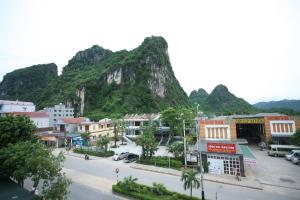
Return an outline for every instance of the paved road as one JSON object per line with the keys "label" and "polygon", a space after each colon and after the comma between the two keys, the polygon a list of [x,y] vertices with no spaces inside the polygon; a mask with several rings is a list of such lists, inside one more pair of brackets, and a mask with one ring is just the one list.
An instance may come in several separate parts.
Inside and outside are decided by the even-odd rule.
{"label": "paved road", "polygon": [[[111,194],[111,185],[116,182],[116,176],[114,172],[116,168],[120,168],[119,179],[121,179],[126,176],[132,175],[138,178],[138,182],[150,185],[154,182],[164,183],[167,188],[174,191],[189,194],[189,191],[184,191],[182,187],[182,182],[180,181],[180,177],[171,175],[161,174],[130,168],[130,164],[126,164],[121,161],[112,161],[111,158],[98,158],[100,159],[86,161],[82,158],[66,155],[65,167],[64,169],[68,175],[73,179],[73,183],[71,187],[71,199],[80,200],[86,195],[89,197],[83,199],[119,199]],[[282,200],[282,199],[299,200],[300,192],[299,190],[295,190],[276,187],[264,186],[264,190],[260,190],[252,189],[206,181],[204,184],[206,196],[211,199],[215,199],[216,192],[219,200],[230,200],[234,199],[253,200],[265,199]],[[200,190],[195,190],[194,194],[200,197]]]}

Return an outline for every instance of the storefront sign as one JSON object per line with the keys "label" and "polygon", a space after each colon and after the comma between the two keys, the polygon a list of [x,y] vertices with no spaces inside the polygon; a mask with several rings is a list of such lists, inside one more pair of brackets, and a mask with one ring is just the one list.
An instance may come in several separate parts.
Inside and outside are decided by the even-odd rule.
{"label": "storefront sign", "polygon": [[236,144],[217,143],[213,143],[209,142],[208,144],[207,142],[207,151],[210,152],[223,153],[236,154]]}
{"label": "storefront sign", "polygon": [[264,119],[262,118],[257,118],[253,119],[235,119],[235,123],[240,124],[262,124],[264,123]]}

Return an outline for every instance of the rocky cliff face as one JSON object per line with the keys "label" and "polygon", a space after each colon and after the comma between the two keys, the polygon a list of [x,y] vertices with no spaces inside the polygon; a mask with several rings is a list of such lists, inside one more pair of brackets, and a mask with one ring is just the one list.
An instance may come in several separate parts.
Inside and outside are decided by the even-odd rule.
{"label": "rocky cliff face", "polygon": [[[103,48],[96,45],[88,49],[79,52],[69,61],[67,66],[64,67],[62,75],[55,78],[46,85],[44,89],[39,91],[36,102],[39,109],[40,108],[62,102],[65,103],[71,103],[74,107],[78,114],[85,115],[96,118],[100,118],[107,114],[116,113],[128,113],[157,112],[169,106],[191,106],[186,94],[178,82],[173,72],[169,59],[167,42],[161,37],[147,37],[139,47],[130,51],[125,50],[114,52]],[[7,90],[4,87],[0,92],[6,94]],[[14,95],[18,97],[22,101],[23,95]],[[10,83],[11,87],[16,88],[14,84]],[[31,89],[31,86],[27,85],[26,88]]]}

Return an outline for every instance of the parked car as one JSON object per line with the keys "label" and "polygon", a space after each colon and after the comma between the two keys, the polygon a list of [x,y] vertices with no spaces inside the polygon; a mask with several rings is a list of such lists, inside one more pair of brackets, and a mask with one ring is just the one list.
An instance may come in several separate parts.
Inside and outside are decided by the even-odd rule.
{"label": "parked car", "polygon": [[290,152],[292,150],[300,150],[300,147],[299,147],[292,145],[271,145],[269,146],[268,155],[271,156],[276,156],[274,157],[280,156],[284,156]]}
{"label": "parked car", "polygon": [[117,152],[113,157],[113,161],[114,160],[116,161],[124,159],[129,153],[130,152],[123,152],[118,154]]}
{"label": "parked car", "polygon": [[300,153],[295,153],[292,159],[292,162],[295,164],[300,164]]}
{"label": "parked car", "polygon": [[129,163],[135,161],[139,159],[139,155],[131,153],[130,153],[126,155],[124,161],[125,163]]}
{"label": "parked car", "polygon": [[294,154],[299,153],[300,153],[300,150],[292,150],[287,154],[285,155],[287,156],[285,156],[287,160],[291,161],[293,159],[294,155]]}

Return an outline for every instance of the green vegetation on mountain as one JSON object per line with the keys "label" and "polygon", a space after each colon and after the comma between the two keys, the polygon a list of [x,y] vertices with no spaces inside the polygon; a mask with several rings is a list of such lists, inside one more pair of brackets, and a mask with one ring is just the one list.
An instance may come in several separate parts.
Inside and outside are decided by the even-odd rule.
{"label": "green vegetation on mountain", "polygon": [[199,104],[199,110],[203,111],[210,114],[212,113],[217,115],[240,114],[246,114],[253,113],[257,110],[253,107],[247,102],[244,99],[236,97],[234,94],[230,93],[227,87],[223,85],[219,85],[214,88],[212,92],[208,95],[206,91],[202,89],[192,91],[189,97],[190,97],[191,102],[195,105]]}
{"label": "green vegetation on mountain", "polygon": [[1,99],[15,100],[18,99],[24,101],[30,101],[37,102],[41,93],[42,93],[45,88],[48,88],[49,83],[56,79],[58,75],[57,74],[57,66],[53,63],[48,64],[44,64],[36,65],[30,67],[24,68],[19,69],[7,74],[3,77],[3,81],[0,84],[0,95]]}
{"label": "green vegetation on mountain", "polygon": [[[13,100],[17,99],[21,100],[32,101],[36,104],[38,109],[48,106],[52,106],[61,102],[73,106],[77,114],[91,117],[93,119],[98,119],[114,113],[141,113],[158,112],[170,106],[177,107],[191,107],[188,97],[177,80],[173,72],[167,51],[168,47],[167,42],[161,37],[147,37],[139,47],[130,51],[125,50],[114,52],[95,45],[88,49],[79,52],[69,61],[68,65],[64,67],[61,75],[57,77],[57,70],[54,75],[48,75],[44,77],[48,72],[39,72],[39,76],[33,74],[37,67],[35,66],[21,70],[28,71],[29,76],[21,76],[18,70],[12,72],[5,76],[0,86],[0,98]],[[19,87],[14,80],[23,80],[22,83],[28,83],[22,85],[21,93]],[[40,84],[38,81],[46,82]],[[13,93],[9,91],[19,91]]]}
{"label": "green vegetation on mountain", "polygon": [[259,109],[270,110],[276,110],[276,109],[284,111],[284,110],[288,112],[292,110],[296,112],[300,112],[300,100],[280,100],[282,101],[277,101],[263,102],[259,102],[255,104],[253,104],[253,106]]}

